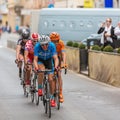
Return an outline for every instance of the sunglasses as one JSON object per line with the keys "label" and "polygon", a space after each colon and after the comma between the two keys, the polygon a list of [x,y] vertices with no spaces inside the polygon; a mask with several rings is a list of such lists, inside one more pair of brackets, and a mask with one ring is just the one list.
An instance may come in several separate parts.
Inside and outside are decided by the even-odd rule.
{"label": "sunglasses", "polygon": [[55,40],[52,42],[57,43],[59,42],[59,40]]}
{"label": "sunglasses", "polygon": [[38,41],[33,41],[33,43],[36,43]]}
{"label": "sunglasses", "polygon": [[41,44],[41,46],[48,46],[48,43],[44,44]]}
{"label": "sunglasses", "polygon": [[106,20],[106,22],[112,22],[110,20]]}

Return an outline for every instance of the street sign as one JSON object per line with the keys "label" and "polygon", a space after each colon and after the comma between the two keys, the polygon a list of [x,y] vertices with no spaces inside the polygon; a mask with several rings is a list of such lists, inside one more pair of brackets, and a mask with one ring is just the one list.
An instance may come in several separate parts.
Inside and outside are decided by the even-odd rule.
{"label": "street sign", "polygon": [[94,0],[84,0],[84,8],[93,8],[94,6]]}
{"label": "street sign", "polygon": [[107,8],[113,8],[113,0],[104,0],[104,7]]}

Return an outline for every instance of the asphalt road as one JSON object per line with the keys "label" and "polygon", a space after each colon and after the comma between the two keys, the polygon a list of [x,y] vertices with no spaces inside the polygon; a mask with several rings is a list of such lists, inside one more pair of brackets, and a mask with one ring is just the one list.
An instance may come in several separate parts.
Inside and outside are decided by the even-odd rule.
{"label": "asphalt road", "polygon": [[[63,85],[64,91],[64,97],[65,101],[61,106],[59,112],[56,108],[52,108],[52,113],[51,120],[120,120],[120,89],[118,88],[113,87],[109,85],[92,80],[85,76],[75,73],[69,70],[67,75],[63,74],[64,86]],[[44,110],[42,103],[38,106],[31,102],[30,97],[26,98],[23,94],[23,90],[18,76],[18,70],[14,62],[15,58],[15,51],[6,47],[5,43],[1,41],[0,42],[0,120],[48,120],[48,117],[45,115]]]}

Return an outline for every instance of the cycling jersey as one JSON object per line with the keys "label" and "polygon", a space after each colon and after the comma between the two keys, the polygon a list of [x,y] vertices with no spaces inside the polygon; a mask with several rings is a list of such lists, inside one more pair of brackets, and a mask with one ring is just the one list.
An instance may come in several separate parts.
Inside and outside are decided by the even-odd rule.
{"label": "cycling jersey", "polygon": [[47,50],[43,50],[39,42],[37,43],[36,44],[34,48],[34,56],[38,56],[38,59],[45,60],[47,60],[51,58],[56,54],[58,54],[56,52],[56,48],[54,44],[55,43],[49,42],[48,47],[48,49]]}
{"label": "cycling jersey", "polygon": [[18,43],[16,44],[21,46],[20,54],[24,55],[25,45],[27,43],[23,42],[23,39],[20,39],[16,42]]}
{"label": "cycling jersey", "polygon": [[56,49],[59,56],[60,53],[65,51],[65,46],[63,41],[62,40],[58,40],[60,41],[56,44]]}
{"label": "cycling jersey", "polygon": [[25,51],[28,51],[28,57],[27,55],[28,59],[29,60],[27,61],[32,63],[33,62],[34,54],[34,48],[33,41],[32,40],[28,40],[25,45]]}

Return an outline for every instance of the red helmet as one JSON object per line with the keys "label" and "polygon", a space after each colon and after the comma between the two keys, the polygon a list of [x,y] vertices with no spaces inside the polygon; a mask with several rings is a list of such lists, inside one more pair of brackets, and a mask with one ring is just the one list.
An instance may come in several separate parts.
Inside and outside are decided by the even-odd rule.
{"label": "red helmet", "polygon": [[40,37],[38,33],[32,33],[31,38],[34,39],[39,39],[39,37]]}

